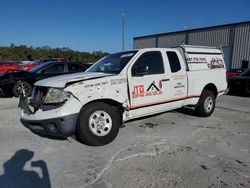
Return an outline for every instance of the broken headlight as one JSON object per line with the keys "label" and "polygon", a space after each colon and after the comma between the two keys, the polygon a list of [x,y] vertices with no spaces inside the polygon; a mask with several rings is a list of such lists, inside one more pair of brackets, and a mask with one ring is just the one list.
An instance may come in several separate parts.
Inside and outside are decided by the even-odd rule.
{"label": "broken headlight", "polygon": [[69,98],[70,94],[69,92],[66,92],[60,89],[54,88],[50,88],[47,93],[43,100],[43,104],[51,104],[62,103],[64,102]]}

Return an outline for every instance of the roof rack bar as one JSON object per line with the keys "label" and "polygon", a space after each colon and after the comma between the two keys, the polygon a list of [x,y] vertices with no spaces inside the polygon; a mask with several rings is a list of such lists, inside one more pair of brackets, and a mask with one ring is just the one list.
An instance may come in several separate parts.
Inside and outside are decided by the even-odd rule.
{"label": "roof rack bar", "polygon": [[222,49],[220,47],[208,46],[202,46],[192,45],[188,45],[182,44],[183,47],[186,48],[184,47],[198,48],[202,48],[205,49],[203,48],[208,49]]}

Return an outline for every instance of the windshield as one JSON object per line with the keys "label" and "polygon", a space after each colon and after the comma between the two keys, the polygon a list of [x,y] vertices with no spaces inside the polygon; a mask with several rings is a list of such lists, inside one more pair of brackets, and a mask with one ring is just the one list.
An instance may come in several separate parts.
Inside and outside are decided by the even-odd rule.
{"label": "windshield", "polygon": [[250,77],[250,70],[248,70],[244,72],[239,76],[247,77]]}
{"label": "windshield", "polygon": [[125,51],[127,52],[122,52],[109,55],[105,57],[88,69],[87,72],[99,72],[115,74],[119,74],[122,70],[132,58],[137,52],[138,51]]}

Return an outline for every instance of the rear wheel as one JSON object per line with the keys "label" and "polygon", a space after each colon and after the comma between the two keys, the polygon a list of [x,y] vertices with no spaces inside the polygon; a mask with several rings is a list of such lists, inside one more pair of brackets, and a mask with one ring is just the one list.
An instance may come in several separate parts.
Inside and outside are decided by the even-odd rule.
{"label": "rear wheel", "polygon": [[202,117],[207,117],[211,115],[214,111],[215,107],[215,95],[212,91],[204,89],[202,93],[198,103],[198,107],[197,105],[196,110],[197,115],[201,116]]}
{"label": "rear wheel", "polygon": [[87,145],[98,146],[107,144],[114,140],[118,133],[122,122],[121,117],[117,108],[115,107],[102,102],[94,102],[84,107],[80,114],[76,133],[79,140]]}
{"label": "rear wheel", "polygon": [[27,82],[23,81],[19,81],[17,82],[16,82],[12,89],[13,94],[15,97],[19,97],[22,92],[22,88],[25,93],[25,96],[30,96],[32,91],[32,86]]}
{"label": "rear wheel", "polygon": [[249,96],[250,96],[250,84],[246,84],[245,89],[246,95]]}

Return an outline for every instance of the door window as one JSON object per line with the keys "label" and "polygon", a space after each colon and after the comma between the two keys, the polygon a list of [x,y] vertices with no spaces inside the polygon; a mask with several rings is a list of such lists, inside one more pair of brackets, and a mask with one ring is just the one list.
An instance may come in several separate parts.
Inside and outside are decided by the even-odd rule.
{"label": "door window", "polygon": [[53,65],[50,65],[42,70],[42,73],[45,74],[55,74],[64,73],[64,64],[57,64],[57,63]]}
{"label": "door window", "polygon": [[69,63],[68,66],[68,71],[71,72],[84,72],[86,69],[84,66],[78,63],[79,64],[73,63]]}
{"label": "door window", "polygon": [[132,76],[136,76],[136,69],[139,67],[147,67],[147,73],[144,73],[144,75],[160,74],[164,73],[164,69],[162,56],[160,51],[153,51],[151,52],[147,52],[141,55],[137,61],[134,65],[132,69]]}

